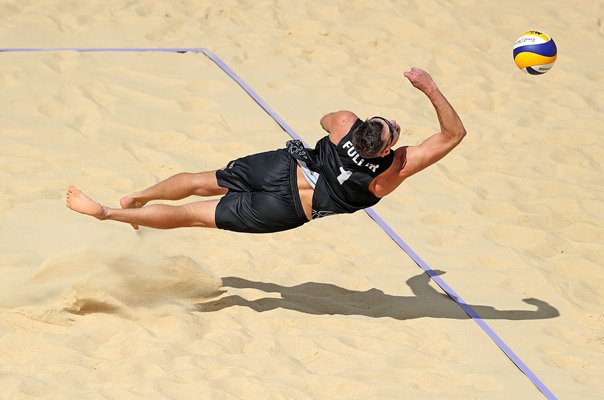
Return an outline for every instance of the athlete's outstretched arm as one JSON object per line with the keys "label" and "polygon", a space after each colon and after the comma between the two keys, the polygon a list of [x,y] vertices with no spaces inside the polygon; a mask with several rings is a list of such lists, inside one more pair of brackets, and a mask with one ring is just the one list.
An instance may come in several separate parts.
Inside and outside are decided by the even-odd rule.
{"label": "athlete's outstretched arm", "polygon": [[433,164],[441,159],[460,143],[466,134],[465,128],[460,118],[455,110],[447,100],[428,73],[418,68],[414,67],[404,73],[404,75],[411,83],[416,88],[425,94],[431,102],[435,109],[440,126],[440,131],[422,142],[420,145],[407,147],[407,158],[405,166],[401,170],[399,174],[405,178],[410,176]]}

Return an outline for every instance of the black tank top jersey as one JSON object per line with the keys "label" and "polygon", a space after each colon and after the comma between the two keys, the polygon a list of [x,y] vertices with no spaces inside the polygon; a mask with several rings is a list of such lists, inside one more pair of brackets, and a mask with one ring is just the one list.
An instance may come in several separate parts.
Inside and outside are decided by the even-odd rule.
{"label": "black tank top jersey", "polygon": [[371,193],[368,188],[371,181],[377,176],[389,168],[393,161],[394,155],[391,151],[387,156],[370,159],[363,159],[353,147],[352,138],[353,132],[364,122],[358,118],[349,131],[340,141],[337,145],[333,144],[327,135],[319,140],[314,149],[305,149],[300,141],[288,141],[287,148],[294,158],[305,162],[309,169],[319,174],[313,195],[312,206],[313,219],[340,213],[351,213],[377,204],[380,199]]}

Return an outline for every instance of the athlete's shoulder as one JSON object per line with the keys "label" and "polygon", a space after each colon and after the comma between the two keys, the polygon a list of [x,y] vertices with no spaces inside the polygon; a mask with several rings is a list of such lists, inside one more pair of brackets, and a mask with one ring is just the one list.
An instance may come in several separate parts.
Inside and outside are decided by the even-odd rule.
{"label": "athlete's shoulder", "polygon": [[359,119],[357,115],[351,111],[345,110],[341,110],[339,111],[333,112],[326,114],[321,118],[320,123],[323,129],[329,133],[331,133],[333,130],[347,128],[346,132],[350,129],[355,122]]}
{"label": "athlete's shoulder", "polygon": [[324,115],[321,119],[321,126],[325,131],[329,133],[329,137],[332,143],[336,144],[348,133],[356,121],[359,119],[357,115],[350,111],[344,110],[334,112]]}
{"label": "athlete's shoulder", "polygon": [[377,197],[381,198],[387,195],[393,191],[407,178],[401,173],[405,168],[407,161],[407,154],[408,146],[403,146],[391,152],[392,161],[388,168],[373,179],[369,186],[369,190]]}

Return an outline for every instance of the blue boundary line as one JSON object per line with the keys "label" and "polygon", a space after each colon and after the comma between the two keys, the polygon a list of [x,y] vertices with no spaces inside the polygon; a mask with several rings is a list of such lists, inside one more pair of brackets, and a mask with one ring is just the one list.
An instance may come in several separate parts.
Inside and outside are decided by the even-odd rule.
{"label": "blue boundary line", "polygon": [[[473,309],[447,284],[437,275],[435,271],[416,254],[372,208],[366,208],[366,212],[411,259],[453,300],[465,311],[508,357],[529,379],[548,400],[557,400],[556,397],[532,371]],[[280,125],[283,130],[293,138],[300,140],[308,146],[283,119],[278,116],[233,70],[216,55],[205,48],[0,48],[0,52],[46,52],[65,51],[88,52],[141,52],[202,53],[211,60],[232,79],[268,114]]]}

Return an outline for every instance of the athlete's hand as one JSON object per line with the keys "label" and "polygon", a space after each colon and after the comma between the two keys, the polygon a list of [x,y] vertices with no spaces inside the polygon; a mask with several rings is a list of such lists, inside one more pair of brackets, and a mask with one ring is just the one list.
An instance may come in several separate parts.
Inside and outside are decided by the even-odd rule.
{"label": "athlete's hand", "polygon": [[425,71],[417,67],[413,67],[404,73],[404,75],[410,82],[414,87],[426,94],[429,94],[434,91],[437,87],[435,83],[429,74]]}

